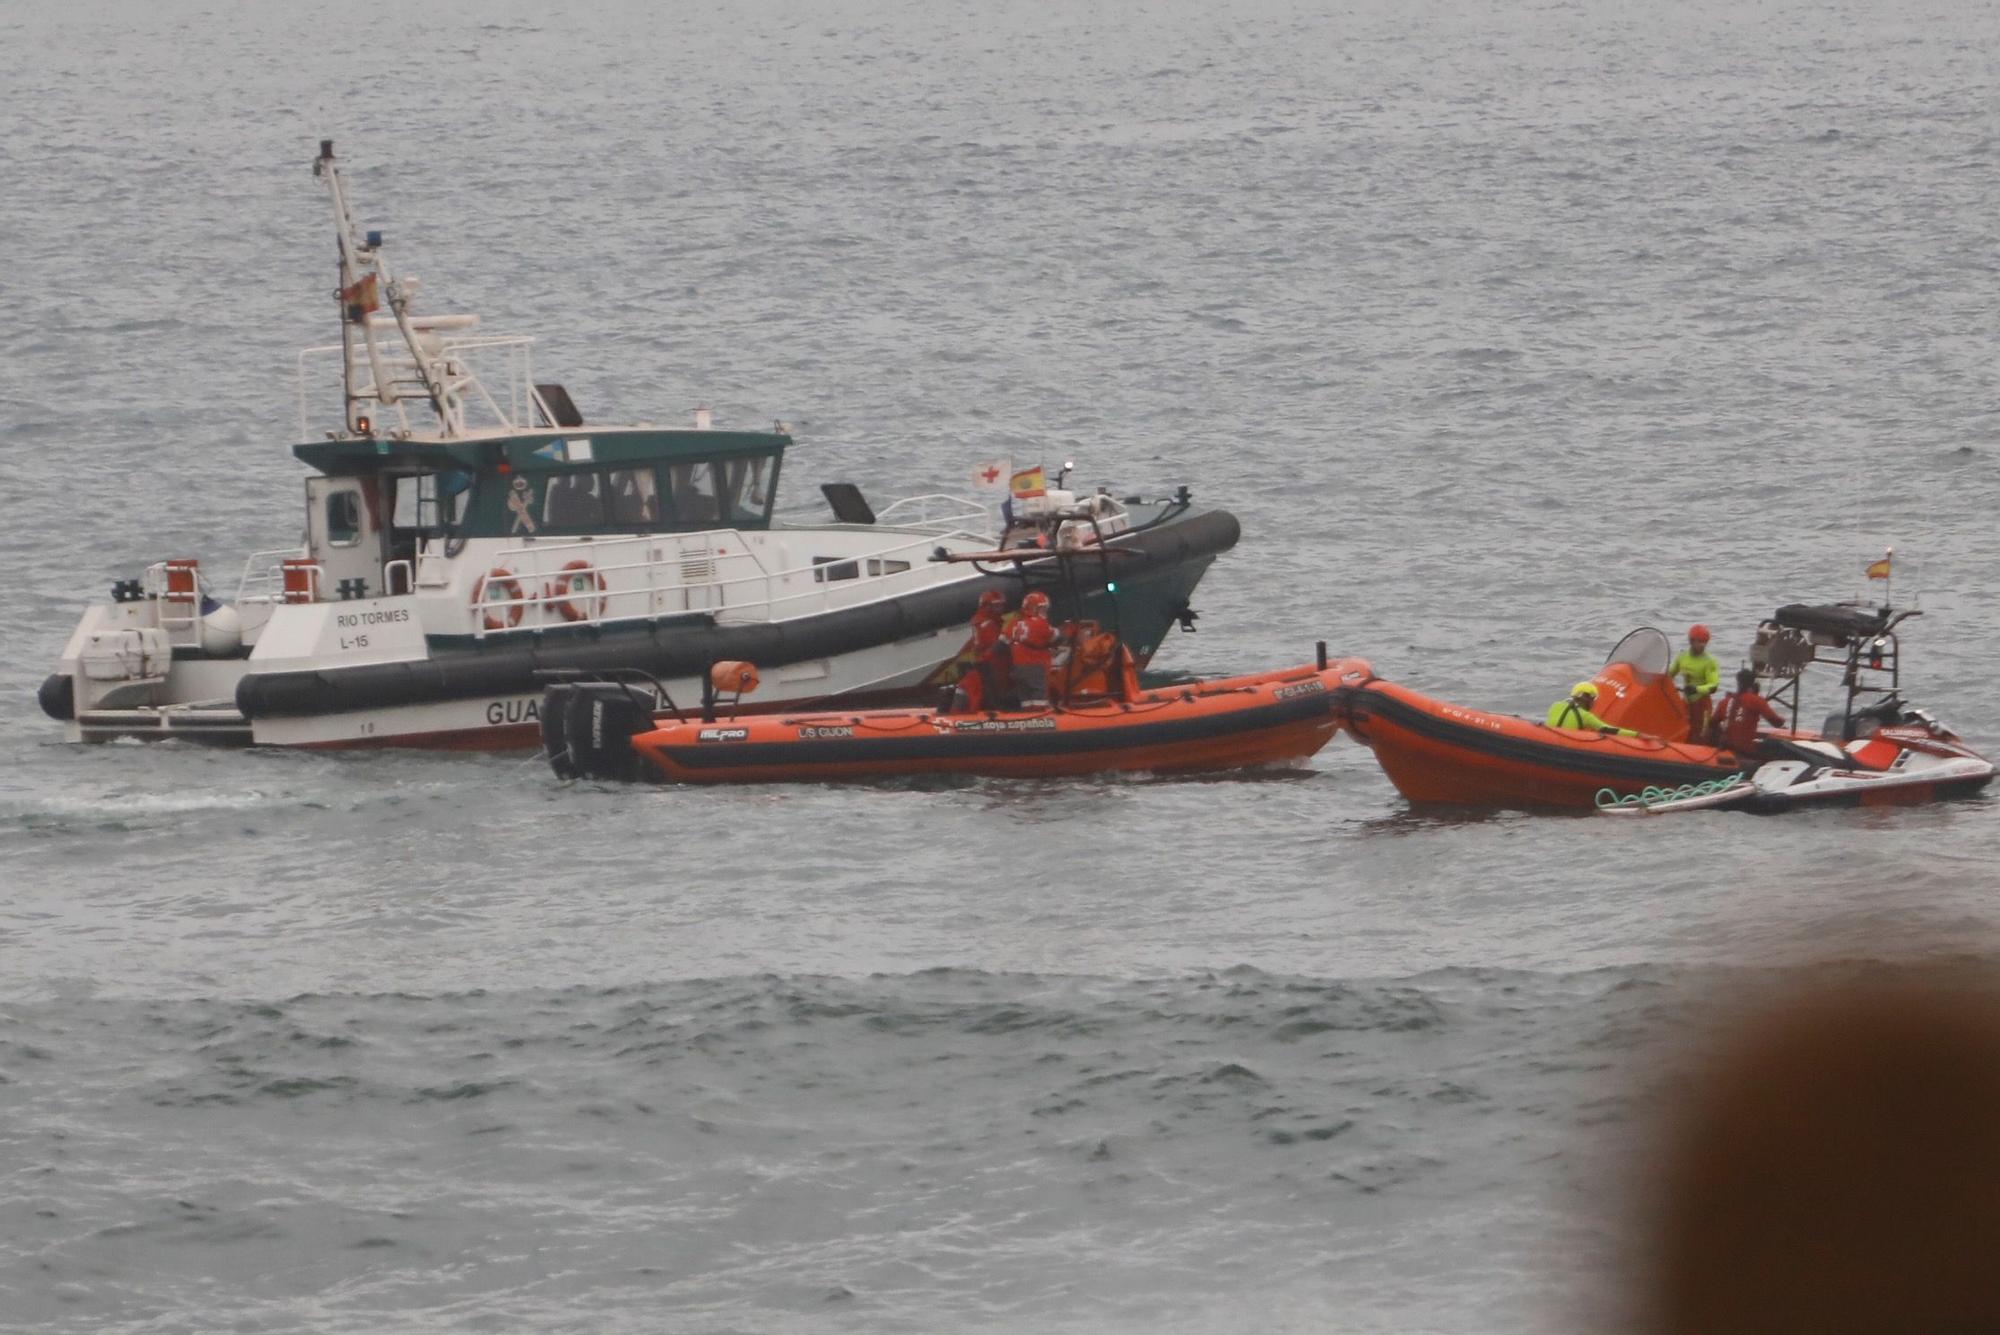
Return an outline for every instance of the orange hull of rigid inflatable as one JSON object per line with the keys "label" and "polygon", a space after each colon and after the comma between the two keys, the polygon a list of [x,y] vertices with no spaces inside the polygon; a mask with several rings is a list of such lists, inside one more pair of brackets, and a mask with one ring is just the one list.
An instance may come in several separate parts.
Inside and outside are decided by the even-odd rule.
{"label": "orange hull of rigid inflatable", "polygon": [[1600,790],[1608,789],[1619,796],[1715,779],[1742,769],[1736,754],[1716,747],[1654,737],[1624,737],[1587,730],[1552,728],[1540,722],[1454,706],[1385,681],[1376,680],[1342,690],[1341,708],[1356,738],[1369,746],[1392,783],[1411,803],[1592,809]]}
{"label": "orange hull of rigid inflatable", "polygon": [[1189,772],[1226,770],[1306,759],[1324,747],[1340,728],[1333,706],[1339,688],[1368,678],[1367,664],[1352,660],[1136,693],[1130,700],[1098,699],[1046,709],[955,714],[913,709],[677,721],[664,719],[629,740],[641,770],[671,781],[697,783],[840,780],[945,773],[1011,777],[1055,777],[1126,771]]}

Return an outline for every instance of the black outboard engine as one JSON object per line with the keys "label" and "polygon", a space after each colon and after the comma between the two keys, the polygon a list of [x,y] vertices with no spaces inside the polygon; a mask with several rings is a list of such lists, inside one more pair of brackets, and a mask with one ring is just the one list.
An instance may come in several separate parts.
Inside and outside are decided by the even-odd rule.
{"label": "black outboard engine", "polygon": [[547,686],[539,716],[543,742],[550,765],[560,779],[582,778],[633,781],[643,777],[643,766],[630,741],[634,736],[652,728],[656,706],[650,691],[616,682],[570,682]]}

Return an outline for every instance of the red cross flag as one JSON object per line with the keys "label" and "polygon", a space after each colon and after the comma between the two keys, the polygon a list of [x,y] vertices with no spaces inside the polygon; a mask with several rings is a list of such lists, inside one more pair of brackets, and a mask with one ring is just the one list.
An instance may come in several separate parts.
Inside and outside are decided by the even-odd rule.
{"label": "red cross flag", "polygon": [[980,492],[1006,490],[1012,473],[1011,460],[1001,459],[980,464],[973,472],[974,490]]}

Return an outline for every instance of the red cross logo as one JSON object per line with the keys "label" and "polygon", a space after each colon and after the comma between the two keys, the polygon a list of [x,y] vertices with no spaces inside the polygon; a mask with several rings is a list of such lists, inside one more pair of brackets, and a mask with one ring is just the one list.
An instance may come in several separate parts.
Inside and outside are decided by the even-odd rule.
{"label": "red cross logo", "polygon": [[999,475],[999,468],[989,464],[979,475],[986,483],[991,484],[995,482]]}

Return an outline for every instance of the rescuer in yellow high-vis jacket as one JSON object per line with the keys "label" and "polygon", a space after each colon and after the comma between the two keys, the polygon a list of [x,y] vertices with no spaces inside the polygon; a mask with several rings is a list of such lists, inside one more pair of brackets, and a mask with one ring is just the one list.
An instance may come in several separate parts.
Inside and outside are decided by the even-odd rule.
{"label": "rescuer in yellow high-vis jacket", "polygon": [[1718,661],[1706,651],[1711,636],[1705,624],[1694,624],[1689,631],[1689,646],[1674,657],[1668,669],[1670,679],[1679,679],[1687,708],[1690,739],[1699,742],[1706,740],[1712,698],[1720,683],[1720,671]]}
{"label": "rescuer in yellow high-vis jacket", "polygon": [[1594,682],[1584,681],[1576,684],[1568,696],[1552,705],[1548,711],[1545,721],[1548,727],[1593,730],[1603,733],[1637,737],[1636,731],[1607,724],[1590,710],[1600,692]]}

